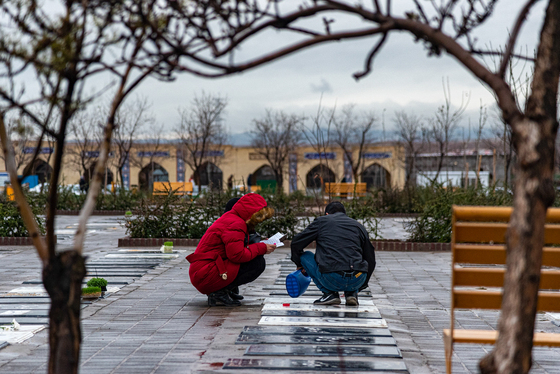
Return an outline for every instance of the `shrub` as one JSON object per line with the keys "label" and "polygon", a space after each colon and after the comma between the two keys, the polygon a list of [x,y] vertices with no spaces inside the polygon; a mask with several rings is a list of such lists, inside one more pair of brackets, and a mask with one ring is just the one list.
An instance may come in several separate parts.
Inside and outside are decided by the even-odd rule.
{"label": "shrub", "polygon": [[419,217],[408,223],[405,223],[405,227],[411,236],[409,240],[419,242],[450,242],[451,238],[451,225],[452,205],[483,205],[504,206],[512,204],[512,196],[510,192],[491,188],[485,188],[481,187],[477,188],[460,189],[444,188],[440,185],[434,187],[434,193],[431,200],[427,201]]}
{"label": "shrub", "polygon": [[87,282],[87,286],[90,287],[100,287],[98,288],[106,287],[108,283],[104,278],[100,278],[96,277],[97,278],[92,278]]}
{"label": "shrub", "polygon": [[[0,237],[26,237],[30,235],[25,225],[15,201],[7,201],[4,194],[0,199]],[[33,212],[41,234],[45,233],[44,225],[45,221],[44,218],[38,215],[44,213],[40,210],[39,205],[30,203]]]}
{"label": "shrub", "polygon": [[173,242],[169,241],[165,241],[167,242],[164,242],[164,246],[173,246]]}

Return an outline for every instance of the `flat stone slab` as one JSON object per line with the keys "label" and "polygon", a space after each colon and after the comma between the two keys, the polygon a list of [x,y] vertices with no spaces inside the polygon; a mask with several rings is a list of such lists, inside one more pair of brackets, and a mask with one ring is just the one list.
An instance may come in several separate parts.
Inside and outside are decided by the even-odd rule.
{"label": "flat stone slab", "polygon": [[327,356],[334,357],[341,356],[364,357],[402,358],[400,351],[397,347],[389,346],[355,347],[323,346],[312,345],[252,345],[246,349],[245,355],[262,356]]}
{"label": "flat stone slab", "polygon": [[329,318],[352,318],[375,319],[380,319],[381,317],[380,313],[358,312],[360,313],[349,311],[314,311],[292,310],[285,310],[278,309],[274,310],[263,310],[261,314],[264,316],[283,316],[306,317]]}
{"label": "flat stone slab", "polygon": [[[30,317],[18,316],[20,317],[15,318],[18,323],[22,325],[47,325],[49,322],[49,318],[44,318]],[[0,325],[9,325],[11,324],[14,317],[1,317],[0,315]]]}
{"label": "flat stone slab", "polygon": [[296,335],[270,335],[250,334],[246,335],[241,333],[238,337],[235,343],[240,344],[302,344],[307,345],[311,344],[324,345],[373,345],[396,346],[396,342],[393,337],[381,336],[331,336],[309,335],[304,335],[300,336]]}
{"label": "flat stone slab", "polygon": [[[264,300],[264,304],[288,304],[292,305],[303,304],[312,304],[317,299],[311,298],[301,297],[297,298],[283,297],[271,297]],[[373,300],[368,298],[363,300],[359,300],[360,306],[373,306]]]}
{"label": "flat stone slab", "polygon": [[289,310],[312,311],[326,311],[341,312],[366,313],[379,313],[378,308],[374,306],[366,306],[362,305],[356,306],[347,306],[343,304],[337,305],[326,305],[304,304],[297,304],[286,303],[282,304],[264,304],[262,311],[275,310]]}
{"label": "flat stone slab", "polygon": [[[310,290],[308,289],[303,295],[307,296],[320,297],[323,295],[322,291],[318,290]],[[289,296],[288,292],[284,289],[285,290],[272,290],[270,293],[271,296]],[[360,291],[359,296],[371,296],[371,292],[361,292]],[[343,294],[341,291],[340,294],[341,298],[344,298]]]}
{"label": "flat stone slab", "polygon": [[280,358],[268,359],[242,359],[234,358],[228,360],[223,367],[225,369],[237,369],[246,370],[250,369],[273,370],[301,370],[350,372],[353,371],[391,371],[408,372],[405,364],[403,360],[381,360],[373,362],[365,361],[349,361],[309,360]]}
{"label": "flat stone slab", "polygon": [[298,326],[328,326],[351,327],[371,327],[375,328],[382,327],[387,327],[387,322],[383,319],[369,319],[347,318],[329,318],[307,317],[286,317],[262,316],[258,324],[261,325],[275,325]]}
{"label": "flat stone slab", "polygon": [[[128,284],[133,283],[134,279],[126,279],[126,280],[119,277],[120,278],[104,278],[107,280],[108,284],[127,285]],[[24,281],[23,284],[42,284],[42,279],[32,279],[34,280]],[[86,284],[92,277],[88,277],[83,279],[82,284]]]}
{"label": "flat stone slab", "polygon": [[[21,325],[19,330],[13,331],[8,331],[0,330],[0,342],[4,341],[6,343],[11,344],[15,344],[20,343],[32,337],[36,333],[44,329],[46,325]],[[9,325],[12,323],[8,324],[0,323],[3,325]],[[18,323],[22,323],[18,321]]]}
{"label": "flat stone slab", "polygon": [[106,258],[121,259],[125,258],[142,259],[152,258],[171,259],[176,258],[180,255],[174,254],[165,254],[161,253],[157,254],[126,254],[122,253],[124,254],[109,254],[104,257]]}
{"label": "flat stone slab", "polygon": [[243,335],[248,335],[252,334],[257,335],[294,335],[301,336],[305,335],[322,336],[355,336],[366,337],[370,336],[379,337],[392,337],[390,330],[385,328],[351,328],[329,327],[304,327],[282,326],[245,326],[242,332]]}
{"label": "flat stone slab", "polygon": [[4,297],[0,297],[0,305],[5,304],[50,304],[51,300],[50,301],[50,297],[46,296],[38,297],[28,297],[6,296],[2,296]]}
{"label": "flat stone slab", "polygon": [[28,296],[33,297],[37,296],[42,297],[48,297],[48,294],[46,290],[43,286],[41,281],[40,286],[31,286],[19,287],[11,290],[4,295],[7,296]]}

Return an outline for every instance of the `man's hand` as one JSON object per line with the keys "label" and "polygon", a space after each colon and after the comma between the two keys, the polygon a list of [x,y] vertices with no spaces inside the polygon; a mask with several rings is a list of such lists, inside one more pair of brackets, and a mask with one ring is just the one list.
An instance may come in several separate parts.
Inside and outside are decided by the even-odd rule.
{"label": "man's hand", "polygon": [[303,275],[307,275],[307,274],[304,268],[302,267],[297,267],[296,271],[297,270],[301,270],[301,272]]}
{"label": "man's hand", "polygon": [[274,252],[275,248],[276,250],[276,245],[274,244],[266,244],[267,248],[266,254],[270,254],[270,253]]}

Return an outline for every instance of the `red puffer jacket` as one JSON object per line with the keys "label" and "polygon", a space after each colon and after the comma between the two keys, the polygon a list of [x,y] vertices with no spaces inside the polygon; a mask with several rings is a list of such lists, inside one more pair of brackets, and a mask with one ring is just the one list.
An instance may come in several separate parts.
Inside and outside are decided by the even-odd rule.
{"label": "red puffer jacket", "polygon": [[185,258],[191,263],[189,270],[191,282],[198,291],[204,294],[208,294],[217,291],[230,284],[237,276],[240,264],[252,260],[258,255],[264,255],[267,249],[265,243],[258,243],[245,246],[244,241],[247,236],[247,227],[246,222],[255,213],[264,208],[267,204],[264,198],[257,194],[251,193],[244,196],[233,206],[232,210],[224,214],[210,226],[200,241],[194,253]]}

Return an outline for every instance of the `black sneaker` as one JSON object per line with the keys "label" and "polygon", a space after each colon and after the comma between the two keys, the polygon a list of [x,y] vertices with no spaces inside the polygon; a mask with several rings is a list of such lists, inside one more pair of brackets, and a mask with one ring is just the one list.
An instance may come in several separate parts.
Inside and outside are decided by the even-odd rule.
{"label": "black sneaker", "polygon": [[212,293],[208,294],[208,306],[239,306],[241,305],[240,301],[232,299],[228,291],[222,289],[222,290]]}
{"label": "black sneaker", "polygon": [[340,297],[338,292],[334,292],[326,293],[324,292],[322,297],[314,301],[315,306],[316,305],[337,305],[341,303]]}
{"label": "black sneaker", "polygon": [[358,292],[356,291],[345,291],[344,294],[346,302],[346,306],[357,306],[359,305],[358,298]]}

